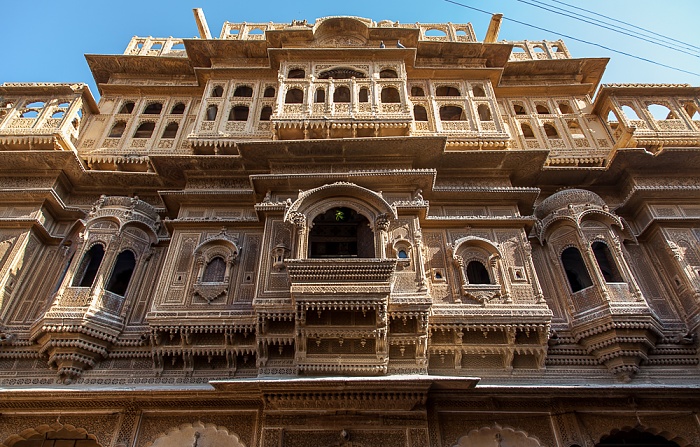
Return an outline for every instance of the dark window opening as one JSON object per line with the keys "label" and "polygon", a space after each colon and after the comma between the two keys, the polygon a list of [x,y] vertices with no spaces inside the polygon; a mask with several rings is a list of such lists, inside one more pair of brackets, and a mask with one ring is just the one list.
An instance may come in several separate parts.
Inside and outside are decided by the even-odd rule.
{"label": "dark window opening", "polygon": [[185,104],[183,103],[178,103],[172,108],[170,113],[173,114],[178,114],[180,115],[184,113],[185,109]]}
{"label": "dark window opening", "polygon": [[480,104],[477,109],[480,121],[492,121],[492,117],[490,109],[487,104]]}
{"label": "dark window opening", "polygon": [[650,433],[642,432],[636,429],[633,429],[629,431],[620,431],[614,434],[607,436],[603,436],[600,442],[594,446],[597,447],[636,447],[680,447],[676,442],[670,441],[659,435],[655,435]]}
{"label": "dark window opening", "polygon": [[365,103],[369,101],[368,98],[368,89],[366,88],[361,88],[358,96],[359,102]]}
{"label": "dark window opening", "polygon": [[534,133],[530,125],[523,123],[522,125],[521,123],[521,128],[524,138],[529,139],[534,139],[535,137]]}
{"label": "dark window opening", "polygon": [[205,121],[213,121],[216,119],[218,112],[218,108],[217,106],[213,104],[207,107]]}
{"label": "dark window opening", "polygon": [[559,138],[558,132],[554,126],[550,124],[544,124],[543,126],[545,133],[548,138],[554,139]]}
{"label": "dark window opening", "polygon": [[226,263],[222,257],[218,256],[210,260],[207,264],[204,271],[202,278],[202,282],[215,283],[219,283],[224,281],[226,269]]}
{"label": "dark window opening", "polygon": [[333,94],[333,101],[336,103],[349,103],[350,101],[350,90],[346,87],[341,87],[343,86],[336,88]]}
{"label": "dark window opening", "polygon": [[134,102],[129,101],[123,104],[118,113],[121,114],[130,114],[133,112],[134,106]]}
{"label": "dark window opening", "polygon": [[75,287],[91,287],[95,279],[103,258],[104,256],[104,247],[100,244],[96,244],[84,255],[74,278],[72,285]]}
{"label": "dark window opening", "polygon": [[414,116],[416,121],[419,121],[424,122],[428,121],[428,117],[426,109],[423,106],[417,105],[415,106],[414,107]]}
{"label": "dark window opening", "polygon": [[122,136],[124,131],[125,131],[126,126],[126,122],[124,121],[119,121],[115,123],[108,136],[110,138],[118,138]]}
{"label": "dark window opening", "polygon": [[440,119],[443,121],[462,121],[467,119],[462,108],[457,106],[441,106],[440,109]]}
{"label": "dark window opening", "polygon": [[164,130],[162,136],[162,138],[167,139],[171,139],[175,138],[179,127],[178,123],[169,123]]}
{"label": "dark window opening", "polygon": [[212,97],[222,97],[223,95],[223,91],[224,91],[222,86],[215,86],[212,91]]}
{"label": "dark window opening", "polygon": [[151,138],[155,127],[155,123],[151,122],[144,122],[139,126],[134,134],[134,138]]}
{"label": "dark window opening", "polygon": [[324,103],[325,101],[325,90],[320,88],[316,90],[315,97],[314,101],[317,103]]}
{"label": "dark window opening", "polygon": [[262,108],[260,115],[260,121],[269,121],[272,114],[272,109],[270,106],[266,106]]}
{"label": "dark window opening", "polygon": [[263,97],[274,97],[276,91],[274,87],[267,87],[264,91]]}
{"label": "dark window opening", "polygon": [[467,277],[469,284],[492,284],[487,270],[483,264],[479,261],[474,260],[468,263],[466,269]]}
{"label": "dark window opening", "polygon": [[303,103],[304,93],[301,89],[293,88],[286,93],[285,99],[285,103],[290,104],[299,104]]}
{"label": "dark window opening", "polygon": [[545,106],[541,104],[536,106],[536,110],[538,114],[550,114],[550,113],[549,109]]}
{"label": "dark window opening", "polygon": [[157,103],[152,103],[148,105],[147,106],[144,110],[143,114],[160,114],[162,110],[162,103],[156,102]]}
{"label": "dark window opening", "polygon": [[596,240],[591,247],[593,251],[599,268],[606,282],[624,282],[620,274],[615,261],[608,247],[605,243]]}
{"label": "dark window opening", "polygon": [[569,247],[562,252],[561,259],[572,292],[577,292],[588,287],[592,286],[592,282],[580,252],[576,247]]}
{"label": "dark window opening", "polygon": [[235,89],[233,97],[252,97],[253,93],[253,89],[249,86],[240,86]]}
{"label": "dark window opening", "polygon": [[318,77],[320,79],[331,79],[329,78],[337,79],[366,78],[365,73],[355,70],[351,68],[344,68],[340,67],[325,71],[320,73]]}
{"label": "dark window opening", "polygon": [[445,86],[441,86],[436,89],[436,96],[460,96],[460,92],[457,88],[453,87]]}
{"label": "dark window opening", "polygon": [[354,210],[346,207],[332,208],[314,219],[312,228],[309,232],[309,258],[341,258],[346,257],[371,258],[375,256],[374,245],[374,236],[368,221],[365,217]]}
{"label": "dark window opening", "polygon": [[303,69],[291,69],[288,74],[288,78],[297,79],[301,79],[305,78],[305,70]]}
{"label": "dark window opening", "polygon": [[486,94],[483,88],[479,86],[474,86],[472,90],[474,98],[475,97],[486,97]]}
{"label": "dark window opening", "polygon": [[126,292],[135,268],[136,263],[134,253],[129,250],[123,251],[117,256],[113,270],[107,284],[106,290],[121,296],[124,296]]}
{"label": "dark window opening", "polygon": [[398,76],[395,70],[391,69],[385,69],[380,71],[380,78],[398,78]]}
{"label": "dark window opening", "polygon": [[399,92],[396,88],[390,87],[384,87],[381,92],[381,103],[400,103],[401,101]]}
{"label": "dark window opening", "polygon": [[408,258],[408,254],[407,254],[406,250],[402,249],[398,251],[398,258],[401,259],[406,259]]}
{"label": "dark window opening", "polygon": [[425,96],[424,89],[418,86],[413,86],[411,89],[411,96],[416,96],[421,97]]}
{"label": "dark window opening", "polygon": [[559,103],[559,109],[562,114],[569,114],[574,112],[572,110],[568,103]]}
{"label": "dark window opening", "polygon": [[514,110],[516,115],[524,115],[526,114],[526,110],[525,109],[522,105],[516,104],[514,106]]}
{"label": "dark window opening", "polygon": [[228,121],[247,121],[249,114],[249,108],[246,106],[236,106],[231,109],[229,114]]}

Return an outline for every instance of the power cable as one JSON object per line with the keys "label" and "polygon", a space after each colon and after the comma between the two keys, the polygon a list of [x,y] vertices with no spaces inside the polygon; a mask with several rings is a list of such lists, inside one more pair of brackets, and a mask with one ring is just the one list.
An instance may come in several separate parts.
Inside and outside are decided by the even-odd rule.
{"label": "power cable", "polygon": [[516,1],[560,15],[584,22],[602,28],[621,34],[635,38],[668,49],[686,54],[700,59],[700,54],[696,54],[659,42],[655,40],[620,30],[610,26],[605,25],[573,15],[553,9],[548,8],[545,6],[525,0],[516,0]]}
{"label": "power cable", "polygon": [[[556,34],[566,38],[590,45],[598,47],[615,53],[620,54],[640,60],[659,66],[673,70],[700,77],[700,73],[696,73],[671,66],[639,56],[605,46],[597,43],[584,40],[559,32],[547,29],[511,18],[503,16],[503,20],[506,20],[536,29],[546,32]],[[457,2],[453,0],[443,0],[446,2],[492,16],[493,13],[474,7]]]}

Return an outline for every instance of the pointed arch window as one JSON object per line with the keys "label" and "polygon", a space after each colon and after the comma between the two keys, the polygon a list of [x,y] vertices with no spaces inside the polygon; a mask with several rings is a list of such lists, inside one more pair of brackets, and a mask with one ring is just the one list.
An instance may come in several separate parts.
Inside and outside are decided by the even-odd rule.
{"label": "pointed arch window", "polygon": [[155,122],[144,122],[139,126],[134,134],[134,138],[151,138],[152,135],[155,128]]}
{"label": "pointed arch window", "polygon": [[417,105],[415,106],[414,107],[414,116],[416,121],[424,122],[428,122],[428,117],[426,109],[423,106]]}
{"label": "pointed arch window", "polygon": [[469,284],[491,284],[491,280],[488,271],[482,262],[475,260],[471,260],[467,265],[466,269],[467,277]]}
{"label": "pointed arch window", "polygon": [[260,121],[269,121],[272,114],[272,110],[271,106],[266,106],[262,108],[260,115]]}
{"label": "pointed arch window", "polygon": [[125,130],[126,126],[126,122],[124,121],[119,121],[114,124],[108,136],[110,138],[118,138],[122,136]]}
{"label": "pointed arch window", "polygon": [[572,292],[577,292],[593,285],[584,261],[579,250],[575,247],[567,247],[561,254],[561,260]]}
{"label": "pointed arch window", "polygon": [[213,121],[216,119],[218,112],[218,107],[213,104],[207,107],[205,121]]}
{"label": "pointed arch window", "polygon": [[204,270],[201,281],[204,283],[219,283],[223,282],[225,278],[226,268],[226,263],[224,259],[220,256],[216,256],[208,262]]}
{"label": "pointed arch window", "polygon": [[123,104],[118,113],[121,114],[131,114],[133,111],[135,104],[133,101],[128,101]]}
{"label": "pointed arch window", "polygon": [[95,279],[104,256],[104,247],[100,244],[95,244],[86,252],[81,261],[72,284],[75,287],[91,287]]}
{"label": "pointed arch window", "polygon": [[253,93],[253,89],[249,86],[240,86],[235,89],[233,96],[236,97],[252,97]]}
{"label": "pointed arch window", "polygon": [[285,98],[285,104],[299,104],[303,103],[304,96],[304,92],[300,89],[296,88],[292,88],[287,91]]}
{"label": "pointed arch window", "polygon": [[333,101],[336,103],[349,103],[350,101],[350,90],[346,87],[342,86],[337,88],[336,88],[333,94]]}
{"label": "pointed arch window", "polygon": [[212,97],[222,97],[223,95],[224,90],[222,86],[215,86],[212,91]]}
{"label": "pointed arch window", "polygon": [[125,295],[134,271],[136,264],[135,254],[129,250],[124,250],[117,256],[113,270],[107,283],[106,290],[121,296]]}
{"label": "pointed arch window", "polygon": [[480,121],[492,121],[492,115],[489,106],[485,104],[480,104],[477,109]]}
{"label": "pointed arch window", "polygon": [[160,114],[162,110],[163,105],[159,102],[155,102],[146,106],[143,113],[146,114]]}
{"label": "pointed arch window", "polygon": [[172,139],[176,137],[178,129],[179,128],[178,123],[169,123],[164,130],[162,136],[163,139]]}
{"label": "pointed arch window", "polygon": [[172,108],[170,113],[173,114],[178,114],[180,115],[184,113],[185,109],[185,104],[183,103],[178,103]]}
{"label": "pointed arch window", "polygon": [[622,276],[621,276],[614,258],[608,247],[604,242],[597,241],[592,243],[591,247],[595,256],[599,268],[604,278],[607,283],[614,282],[623,282]]}

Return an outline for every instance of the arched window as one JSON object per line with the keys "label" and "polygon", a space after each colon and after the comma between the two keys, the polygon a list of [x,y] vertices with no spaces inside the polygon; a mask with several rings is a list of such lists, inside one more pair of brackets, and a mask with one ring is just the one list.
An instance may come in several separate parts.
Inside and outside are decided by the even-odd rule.
{"label": "arched window", "polygon": [[95,279],[103,258],[104,256],[104,247],[100,244],[95,244],[84,255],[77,270],[73,280],[72,286],[77,287],[91,287]]}
{"label": "arched window", "polygon": [[316,90],[315,95],[314,102],[319,103],[324,103],[325,101],[325,90],[321,88],[320,88]]}
{"label": "arched window", "polygon": [[457,88],[448,86],[441,86],[436,89],[436,96],[460,96],[460,92]]}
{"label": "arched window", "polygon": [[155,127],[155,123],[151,122],[144,122],[139,126],[134,134],[133,138],[151,138]]}
{"label": "arched window", "polygon": [[522,133],[525,139],[534,139],[535,137],[534,133],[530,125],[522,122],[521,127]]}
{"label": "arched window", "polygon": [[397,72],[395,70],[391,69],[384,69],[380,71],[380,78],[398,78]]}
{"label": "arched window", "polygon": [[290,104],[299,104],[303,103],[304,96],[304,92],[300,89],[296,88],[292,88],[287,91],[285,98],[285,103]]}
{"label": "arched window", "polygon": [[487,270],[485,266],[479,261],[473,260],[468,263],[466,269],[467,277],[469,284],[492,284]]}
{"label": "arched window", "polygon": [[222,86],[215,86],[212,91],[212,97],[221,97],[223,96],[223,92],[224,90]]}
{"label": "arched window", "polygon": [[365,87],[364,87],[360,89],[358,97],[359,102],[364,103],[368,102],[368,95],[369,97],[368,89]]}
{"label": "arched window", "polygon": [[267,87],[264,91],[263,97],[274,97],[276,91],[274,87]]}
{"label": "arched window", "polygon": [[583,137],[585,136],[582,129],[578,123],[579,122],[573,121],[569,121],[568,120],[567,125],[572,136],[577,137]]}
{"label": "arched window", "polygon": [[639,117],[637,113],[632,107],[625,105],[624,104],[621,108],[623,113],[628,119],[633,120],[639,120]]}
{"label": "arched window", "polygon": [[350,90],[346,87],[342,86],[335,89],[333,95],[333,101],[336,103],[349,103],[350,101]]}
{"label": "arched window", "polygon": [[224,259],[220,256],[216,256],[208,262],[204,270],[202,278],[202,282],[207,283],[219,283],[224,281],[225,277],[226,267],[226,263]]}
{"label": "arched window", "polygon": [[272,113],[272,109],[271,106],[266,106],[262,108],[260,115],[260,121],[269,121]]}
{"label": "arched window", "polygon": [[374,236],[367,219],[361,214],[352,209],[344,207],[330,209],[324,213],[317,216],[313,221],[313,225],[309,233],[309,258],[333,258],[346,257],[371,258],[375,256],[374,245]]}
{"label": "arched window", "polygon": [[125,295],[136,265],[135,256],[133,252],[129,250],[124,250],[117,256],[113,270],[107,283],[106,290],[121,296]]}
{"label": "arched window", "polygon": [[65,114],[65,111],[61,110],[57,110],[59,111],[55,111],[51,116],[51,118],[63,118]]}
{"label": "arched window", "polygon": [[545,105],[539,104],[536,106],[536,110],[538,114],[550,114],[550,112],[548,108]]}
{"label": "arched window", "polygon": [[599,268],[606,282],[624,282],[617,268],[617,265],[608,247],[604,242],[596,241],[591,246],[593,251]]}
{"label": "arched window", "polygon": [[588,287],[592,286],[592,282],[580,252],[576,247],[567,247],[561,254],[561,260],[572,292],[577,292]]}
{"label": "arched window", "polygon": [[400,103],[401,101],[399,92],[396,88],[392,87],[384,87],[381,92],[381,103]]}
{"label": "arched window", "polygon": [[398,251],[397,256],[400,259],[406,259],[408,258],[408,254],[407,254],[406,250],[402,249]]}
{"label": "arched window", "polygon": [[543,126],[546,136],[551,139],[555,139],[559,138],[558,132],[557,131],[555,127],[551,124],[545,123]]}
{"label": "arched window", "polygon": [[228,121],[247,121],[249,114],[249,106],[236,106],[231,109],[229,114]]}
{"label": "arched window", "polygon": [[170,114],[178,114],[180,115],[184,113],[185,109],[185,104],[183,103],[177,103],[171,110]]}
{"label": "arched window", "polygon": [[419,121],[424,122],[428,121],[428,117],[426,109],[423,106],[417,105],[415,106],[414,107],[414,116],[416,121]]}
{"label": "arched window", "polygon": [[167,139],[171,139],[175,138],[179,127],[178,124],[179,123],[171,122],[166,127],[163,132],[162,137],[162,138]]}
{"label": "arched window", "polygon": [[558,104],[560,112],[563,114],[569,114],[573,113],[573,111],[569,104],[565,102],[562,102]]}
{"label": "arched window", "polygon": [[297,79],[301,79],[305,78],[305,70],[303,69],[291,69],[288,74],[288,78]]}
{"label": "arched window", "polygon": [[118,113],[121,114],[131,114],[133,111],[135,103],[132,101],[128,101],[123,104]]}
{"label": "arched window", "polygon": [[474,98],[475,97],[486,97],[486,94],[484,90],[481,86],[474,86],[472,90]]}
{"label": "arched window", "polygon": [[659,104],[650,104],[647,108],[648,110],[656,120],[660,120],[675,119],[676,117],[674,112],[670,110],[667,106]]}
{"label": "arched window", "polygon": [[125,131],[126,126],[126,122],[124,121],[117,121],[112,128],[108,136],[110,138],[118,138],[122,136],[124,131]]}
{"label": "arched window", "polygon": [[480,121],[492,121],[492,117],[490,109],[487,104],[480,104],[478,107],[478,113]]}
{"label": "arched window", "polygon": [[443,121],[457,121],[466,120],[466,117],[462,108],[457,106],[441,106],[440,109],[440,119]]}
{"label": "arched window", "polygon": [[35,110],[24,110],[20,115],[21,118],[37,118],[38,116],[38,112]]}
{"label": "arched window", "polygon": [[213,104],[209,105],[206,111],[206,114],[205,121],[214,121],[216,118],[218,113],[218,109],[217,105]]}
{"label": "arched window", "polygon": [[617,446],[640,447],[679,447],[678,443],[668,440],[662,436],[640,431],[636,429],[634,429],[627,431],[618,431],[614,434],[602,437],[599,443],[594,446],[597,447],[613,447]]}
{"label": "arched window", "polygon": [[148,104],[144,110],[143,114],[160,114],[162,110],[162,103],[158,102],[153,102],[155,103]]}
{"label": "arched window", "polygon": [[514,111],[516,115],[524,115],[526,114],[526,110],[525,109],[522,105],[518,104],[514,104]]}
{"label": "arched window", "polygon": [[411,91],[411,96],[423,97],[425,94],[423,88],[418,86],[412,86]]}
{"label": "arched window", "polygon": [[235,89],[233,97],[252,97],[253,93],[253,89],[249,86],[240,86]]}

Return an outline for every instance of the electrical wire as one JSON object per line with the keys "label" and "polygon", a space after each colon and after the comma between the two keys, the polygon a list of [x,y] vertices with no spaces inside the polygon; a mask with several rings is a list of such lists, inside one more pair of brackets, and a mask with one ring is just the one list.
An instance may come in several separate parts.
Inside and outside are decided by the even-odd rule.
{"label": "electrical wire", "polygon": [[[546,32],[556,34],[566,38],[597,47],[619,54],[650,63],[662,67],[700,77],[700,73],[693,72],[668,65],[639,56],[611,48],[604,45],[574,37],[563,33],[547,29],[511,18],[503,16],[503,20],[506,20],[526,26]],[[452,0],[444,0],[445,2],[493,16],[493,13]]]}
{"label": "electrical wire", "polygon": [[656,36],[669,41],[683,45],[694,51],[699,51],[698,46],[661,34],[634,24],[617,19],[583,8],[558,0],[548,0],[552,2],[559,4],[600,17],[604,18],[611,21],[626,25],[630,27],[639,29],[646,33]]}
{"label": "electrical wire", "polygon": [[700,59],[700,54],[694,54],[685,50],[670,46],[668,44],[659,42],[655,40],[617,29],[611,26],[604,25],[591,20],[589,20],[554,9],[549,8],[540,4],[531,2],[527,0],[516,0],[516,1],[550,12],[577,20],[624,35],[632,37],[668,49],[686,54]]}

